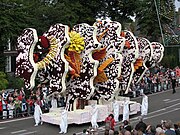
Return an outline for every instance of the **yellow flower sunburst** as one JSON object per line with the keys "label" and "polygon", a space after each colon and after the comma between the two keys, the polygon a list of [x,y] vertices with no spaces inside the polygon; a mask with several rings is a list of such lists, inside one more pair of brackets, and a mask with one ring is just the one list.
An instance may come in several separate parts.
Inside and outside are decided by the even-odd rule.
{"label": "yellow flower sunburst", "polygon": [[69,32],[70,42],[70,44],[68,48],[68,51],[76,51],[77,53],[81,53],[84,49],[85,42],[84,41],[84,37],[80,37],[82,36],[78,33],[74,31],[70,31],[72,32]]}

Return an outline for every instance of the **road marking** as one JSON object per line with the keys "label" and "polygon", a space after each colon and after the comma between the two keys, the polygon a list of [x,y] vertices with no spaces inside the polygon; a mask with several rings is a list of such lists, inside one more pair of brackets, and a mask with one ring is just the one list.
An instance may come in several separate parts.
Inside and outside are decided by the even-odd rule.
{"label": "road marking", "polygon": [[7,128],[5,127],[0,127],[0,130]]}
{"label": "road marking", "polygon": [[156,113],[162,111],[163,111],[170,108],[174,107],[178,105],[180,105],[180,103],[179,103],[172,105],[158,110],[148,113],[149,114],[147,115]]}
{"label": "road marking", "polygon": [[176,102],[176,101],[180,100],[180,99],[175,99],[173,100],[167,101],[166,103]]}
{"label": "road marking", "polygon": [[180,110],[180,108],[175,108],[175,109],[161,113],[151,116],[143,118],[146,119],[148,119],[156,117],[162,115],[172,112],[179,110]]}
{"label": "road marking", "polygon": [[[149,97],[159,94],[165,93],[168,92],[169,92],[173,89],[169,89],[165,91],[162,91],[150,94],[146,95]],[[142,96],[138,96],[140,97],[132,98],[133,99],[138,99],[142,98]]]}
{"label": "road marking", "polygon": [[165,99],[162,101],[166,102],[170,100],[171,99]]}
{"label": "road marking", "polygon": [[20,134],[18,135],[27,135],[36,133],[38,131],[31,131],[33,132],[28,132]]}
{"label": "road marking", "polygon": [[17,131],[11,132],[11,134],[15,134],[23,132],[26,132],[28,130],[19,130]]}
{"label": "road marking", "polygon": [[20,121],[33,118],[32,115],[31,117],[23,118],[11,120],[3,121],[0,122],[0,124],[8,123],[13,122]]}

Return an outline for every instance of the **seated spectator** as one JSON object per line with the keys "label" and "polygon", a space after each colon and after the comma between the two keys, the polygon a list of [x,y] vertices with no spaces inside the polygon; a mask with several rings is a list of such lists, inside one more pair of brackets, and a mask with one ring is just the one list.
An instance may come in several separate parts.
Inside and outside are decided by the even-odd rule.
{"label": "seated spectator", "polygon": [[129,131],[125,131],[124,135],[131,135],[131,132]]}
{"label": "seated spectator", "polygon": [[161,126],[162,125],[157,125],[156,128],[156,135],[161,135],[159,134],[164,133],[164,131]]}
{"label": "seated spectator", "polygon": [[178,124],[174,124],[174,127],[176,135],[180,135],[180,130],[178,126]]}
{"label": "seated spectator", "polygon": [[82,135],[86,135],[86,133],[87,129],[83,129],[83,131]]}
{"label": "seated spectator", "polygon": [[161,133],[158,135],[165,135],[165,133]]}
{"label": "seated spectator", "polygon": [[137,131],[142,131],[144,134],[146,131],[147,125],[144,123],[142,117],[140,117],[140,120],[138,124],[136,124],[135,129]]}
{"label": "seated spectator", "polygon": [[114,135],[119,135],[119,132],[118,131],[114,131]]}
{"label": "seated spectator", "polygon": [[111,114],[105,119],[105,128],[108,130],[114,130],[115,123],[114,116],[115,115]]}
{"label": "seated spectator", "polygon": [[131,126],[127,120],[126,119],[123,123],[124,125],[124,129],[130,132],[132,131],[132,127]]}
{"label": "seated spectator", "polygon": [[150,125],[148,125],[146,129],[146,135],[155,135],[156,133],[156,128],[154,126]]}
{"label": "seated spectator", "polygon": [[114,130],[109,130],[109,135],[114,135]]}
{"label": "seated spectator", "polygon": [[171,121],[166,121],[163,125],[164,130],[165,128],[165,135],[176,135],[175,131],[171,129],[172,127],[172,122]]}
{"label": "seated spectator", "polygon": [[105,129],[104,135],[109,135],[109,130]]}

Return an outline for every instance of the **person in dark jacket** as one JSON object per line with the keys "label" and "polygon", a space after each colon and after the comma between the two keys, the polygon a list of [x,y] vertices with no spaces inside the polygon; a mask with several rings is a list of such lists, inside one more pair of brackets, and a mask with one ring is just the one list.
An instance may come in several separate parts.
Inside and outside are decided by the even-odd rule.
{"label": "person in dark jacket", "polygon": [[147,126],[145,122],[144,124],[142,117],[140,117],[140,119],[139,123],[136,124],[135,129],[137,131],[143,131],[141,132],[146,133],[146,130]]}
{"label": "person in dark jacket", "polygon": [[172,91],[173,94],[176,93],[175,86],[176,88],[176,78],[173,76],[171,79],[172,86],[173,92]]}
{"label": "person in dark jacket", "polygon": [[166,121],[163,126],[165,130],[165,135],[176,135],[175,131],[171,129],[172,127],[172,122],[170,121]]}
{"label": "person in dark jacket", "polygon": [[176,135],[180,135],[180,130],[177,124],[174,124],[174,127]]}
{"label": "person in dark jacket", "polygon": [[132,131],[132,127],[126,119],[124,122],[123,120],[124,128],[124,129],[130,132]]}

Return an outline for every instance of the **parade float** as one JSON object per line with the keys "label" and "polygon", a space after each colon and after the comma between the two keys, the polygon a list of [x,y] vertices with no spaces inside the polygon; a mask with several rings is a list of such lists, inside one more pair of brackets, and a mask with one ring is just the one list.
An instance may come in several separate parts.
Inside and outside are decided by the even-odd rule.
{"label": "parade float", "polygon": [[[48,83],[50,95],[54,93],[62,93],[65,95],[66,103],[66,108],[61,108],[51,109],[50,112],[42,115],[42,121],[59,125],[62,113],[64,109],[68,111],[67,120],[68,124],[74,123],[79,124],[86,123],[91,121],[93,104],[98,111],[97,122],[104,121],[107,116],[111,113],[113,113],[113,103],[116,102],[119,107],[119,114],[123,114],[124,103],[128,100],[130,115],[137,114],[140,110],[140,104],[132,101],[128,98],[119,96],[120,91],[124,91],[124,93],[128,93],[131,83],[137,83],[141,80],[147,69],[154,66],[162,60],[164,49],[160,43],[154,42],[150,43],[147,39],[140,37],[136,38],[132,32],[126,30],[122,31],[120,22],[102,20],[96,22],[91,26],[85,23],[75,25],[71,30],[67,25],[59,24],[52,25],[42,36],[38,36],[37,31],[32,28],[26,28],[18,38],[17,43],[17,47],[18,55],[16,59],[16,75],[22,78],[27,89],[32,89],[37,86],[36,81],[37,77],[40,83]],[[86,101],[86,104],[81,109],[75,108],[79,100]]]}

